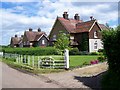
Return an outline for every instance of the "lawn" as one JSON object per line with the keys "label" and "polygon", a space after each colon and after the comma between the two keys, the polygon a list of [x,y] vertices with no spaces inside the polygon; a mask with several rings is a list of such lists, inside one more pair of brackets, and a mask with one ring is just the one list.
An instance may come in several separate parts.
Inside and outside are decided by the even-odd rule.
{"label": "lawn", "polygon": [[[64,69],[46,69],[38,68],[40,69],[36,68],[35,67],[37,67],[38,59],[39,59],[43,57],[51,57],[55,59],[56,60],[64,60],[64,57],[59,55],[51,55],[53,56],[49,55],[47,56],[41,56],[38,58],[38,56],[35,56],[34,60],[36,61],[34,63],[35,65],[34,69],[32,66],[31,68],[32,64],[32,56],[30,56],[30,65],[27,66],[27,64],[21,64],[23,63],[18,64],[20,63],[15,63],[14,60],[10,59],[3,59],[3,61],[13,67],[27,70],[28,71],[34,72],[35,74],[35,72],[38,73],[46,73],[57,72],[64,71]],[[81,67],[85,65],[91,64],[90,63],[91,60],[96,60],[99,55],[73,55],[75,56],[70,56],[70,70],[72,68]]]}
{"label": "lawn", "polygon": [[80,67],[84,65],[90,64],[91,59],[92,60],[95,60],[100,56],[96,55],[76,55],[74,56],[70,56],[70,66],[71,68],[80,66]]}

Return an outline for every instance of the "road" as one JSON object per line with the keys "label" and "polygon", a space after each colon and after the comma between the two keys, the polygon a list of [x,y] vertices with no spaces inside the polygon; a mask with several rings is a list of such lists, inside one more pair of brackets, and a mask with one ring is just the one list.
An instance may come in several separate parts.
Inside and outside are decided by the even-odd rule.
{"label": "road", "polygon": [[102,63],[94,65],[81,68],[67,71],[65,72],[56,73],[46,74],[34,75],[26,74],[14,69],[3,63],[2,66],[0,61],[0,64],[2,67],[2,88],[88,88],[92,89],[96,88],[97,89],[101,87],[100,84],[101,77],[107,69],[108,65],[106,63]]}
{"label": "road", "polygon": [[3,63],[1,64],[0,64],[2,67],[2,88],[54,88],[52,87],[57,88],[61,88],[61,86],[60,86],[55,83],[55,84],[48,81],[46,80],[48,79],[42,78],[41,78],[35,75],[31,75],[23,73],[14,69]]}

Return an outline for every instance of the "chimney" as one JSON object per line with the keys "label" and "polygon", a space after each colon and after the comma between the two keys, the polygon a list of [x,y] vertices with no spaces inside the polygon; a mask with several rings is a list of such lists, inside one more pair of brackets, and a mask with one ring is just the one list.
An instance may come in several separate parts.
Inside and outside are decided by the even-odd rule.
{"label": "chimney", "polygon": [[29,28],[29,31],[32,31],[32,28]]}
{"label": "chimney", "polygon": [[78,14],[75,14],[74,18],[75,20],[79,20],[79,18],[80,18]]}
{"label": "chimney", "polygon": [[68,19],[68,16],[67,12],[64,12],[63,17],[64,19]]}
{"label": "chimney", "polygon": [[38,28],[38,32],[41,32],[41,30],[42,29]]}
{"label": "chimney", "polygon": [[94,20],[93,16],[90,16],[90,19],[93,20]]}
{"label": "chimney", "polygon": [[17,35],[14,36],[17,37]]}
{"label": "chimney", "polygon": [[23,35],[20,36],[23,37]]}

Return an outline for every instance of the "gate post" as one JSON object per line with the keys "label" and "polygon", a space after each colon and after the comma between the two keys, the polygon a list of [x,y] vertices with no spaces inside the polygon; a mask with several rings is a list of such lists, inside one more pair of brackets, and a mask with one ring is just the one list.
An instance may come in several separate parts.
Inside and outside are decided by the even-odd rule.
{"label": "gate post", "polygon": [[65,65],[65,69],[69,69],[69,50],[67,49],[65,49],[64,54]]}

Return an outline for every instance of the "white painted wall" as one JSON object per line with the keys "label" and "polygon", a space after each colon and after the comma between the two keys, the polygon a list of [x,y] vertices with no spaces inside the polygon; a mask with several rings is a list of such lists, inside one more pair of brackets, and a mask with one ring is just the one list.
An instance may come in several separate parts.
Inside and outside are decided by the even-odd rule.
{"label": "white painted wall", "polygon": [[[100,49],[103,49],[103,47],[101,39],[89,39],[89,52],[96,52]],[[97,49],[94,49],[94,44],[97,40]]]}

